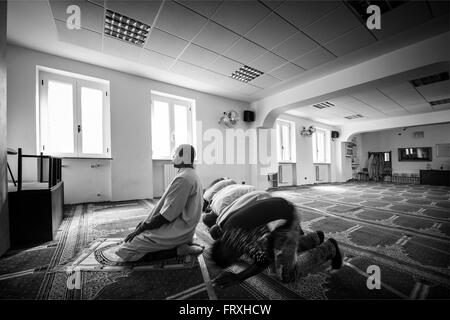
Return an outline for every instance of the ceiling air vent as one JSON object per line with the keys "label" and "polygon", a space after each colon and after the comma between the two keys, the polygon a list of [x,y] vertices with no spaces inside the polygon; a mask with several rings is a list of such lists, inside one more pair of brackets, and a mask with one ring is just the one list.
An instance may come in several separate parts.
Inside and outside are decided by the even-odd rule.
{"label": "ceiling air vent", "polygon": [[345,2],[354,10],[361,20],[365,21],[370,14],[366,12],[369,5],[375,5],[379,6],[381,14],[388,12],[410,1],[402,1],[372,0],[351,0]]}
{"label": "ceiling air vent", "polygon": [[411,80],[410,82],[414,87],[418,87],[438,82],[449,80],[449,72],[443,72],[429,76]]}
{"label": "ceiling air vent", "polygon": [[450,98],[446,98],[446,99],[437,100],[429,102],[431,106],[440,105],[450,103]]}
{"label": "ceiling air vent", "polygon": [[336,106],[332,103],[327,101],[326,102],[318,103],[319,104],[314,104],[313,107],[320,109],[328,108],[334,106]]}
{"label": "ceiling air vent", "polygon": [[104,33],[105,35],[130,43],[142,47],[146,40],[148,34],[151,27],[146,24],[133,19],[116,12],[110,10],[106,10],[105,18]]}
{"label": "ceiling air vent", "polygon": [[355,114],[357,115],[345,116],[344,118],[351,120],[354,119],[361,118],[364,116],[360,114]]}
{"label": "ceiling air vent", "polygon": [[245,65],[238,70],[233,72],[230,76],[232,78],[236,80],[241,81],[245,83],[247,83],[264,74],[264,72],[258,70]]}

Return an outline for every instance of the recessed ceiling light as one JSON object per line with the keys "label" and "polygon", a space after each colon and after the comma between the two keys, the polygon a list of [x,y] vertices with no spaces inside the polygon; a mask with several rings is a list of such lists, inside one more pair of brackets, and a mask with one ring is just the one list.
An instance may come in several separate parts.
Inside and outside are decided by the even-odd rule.
{"label": "recessed ceiling light", "polygon": [[431,106],[439,105],[444,104],[450,103],[450,98],[445,98],[447,99],[444,99],[432,101],[429,102]]}
{"label": "recessed ceiling light", "polygon": [[326,102],[318,103],[319,104],[314,104],[313,107],[320,109],[328,108],[332,106],[336,106],[332,103],[327,101]]}
{"label": "recessed ceiling light", "polygon": [[429,76],[415,79],[411,80],[410,82],[414,87],[418,87],[438,82],[449,80],[450,77],[449,72],[443,72]]}
{"label": "recessed ceiling light", "polygon": [[360,114],[355,114],[357,115],[345,116],[344,118],[351,120],[364,117],[364,116]]}
{"label": "recessed ceiling light", "polygon": [[106,10],[105,19],[104,30],[104,34],[110,37],[114,38],[131,43],[138,46],[142,47],[146,40],[148,34],[151,27],[148,25],[116,12],[110,10]]}
{"label": "recessed ceiling light", "polygon": [[240,69],[233,72],[230,76],[231,78],[247,83],[264,74],[264,72],[258,70],[245,65],[244,66],[240,68]]}

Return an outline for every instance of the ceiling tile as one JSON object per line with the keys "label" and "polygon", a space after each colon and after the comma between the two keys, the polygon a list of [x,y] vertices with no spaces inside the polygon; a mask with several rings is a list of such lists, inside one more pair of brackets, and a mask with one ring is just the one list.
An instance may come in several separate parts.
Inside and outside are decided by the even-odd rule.
{"label": "ceiling tile", "polygon": [[270,74],[275,77],[282,80],[286,80],[298,75],[305,71],[301,68],[291,63],[288,63],[276,69],[271,71]]}
{"label": "ceiling tile", "polygon": [[308,70],[332,60],[335,58],[333,55],[324,49],[320,47],[318,47],[318,48],[292,61],[294,63],[303,68]]}
{"label": "ceiling tile", "polygon": [[253,86],[248,83],[244,83],[240,81],[230,78],[228,78],[223,81],[222,81],[221,85],[228,90],[231,90],[247,94],[250,94],[255,92],[261,90],[261,88],[254,86]]}
{"label": "ceiling tile", "polygon": [[421,24],[431,19],[431,15],[426,3],[422,1],[411,1],[392,10],[382,15],[381,29],[378,30],[376,29],[372,31],[375,36],[379,39],[383,39],[407,29]]}
{"label": "ceiling tile", "polygon": [[209,65],[212,62],[218,57],[218,54],[212,52],[208,50],[198,46],[194,44],[190,44],[183,53],[179,59],[202,67]]}
{"label": "ceiling tile", "polygon": [[342,5],[328,14],[304,29],[302,30],[311,37],[320,43],[323,44],[361,25],[359,21],[351,11],[343,4]]}
{"label": "ceiling tile", "polygon": [[388,112],[392,112],[397,109],[403,109],[399,105],[386,96],[381,92],[377,90],[368,90],[366,91],[362,91],[351,95],[364,103],[365,103],[376,109],[385,113]]}
{"label": "ceiling tile", "polygon": [[170,69],[170,71],[184,76],[191,79],[212,85],[220,86],[220,84],[227,78],[223,76],[204,69],[190,64],[182,61],[177,61]]}
{"label": "ceiling tile", "polygon": [[224,1],[221,6],[211,19],[243,36],[254,26],[267,15],[271,12],[271,11],[261,4],[255,1]]}
{"label": "ceiling tile", "polygon": [[410,83],[406,82],[403,83],[379,88],[379,90],[401,105],[407,108],[411,105],[425,104],[429,105],[426,101]]}
{"label": "ceiling tile", "polygon": [[145,49],[141,52],[140,61],[143,64],[154,67],[162,69],[167,69],[172,65],[175,60],[175,59],[159,53]]}
{"label": "ceiling tile", "polygon": [[217,24],[212,21],[208,21],[207,25],[205,27],[198,35],[193,41],[193,42],[202,46],[218,53],[222,53],[227,49],[235,42],[241,37]]}
{"label": "ceiling tile", "polygon": [[318,47],[316,43],[304,34],[301,32],[299,32],[294,35],[282,43],[278,45],[274,48],[271,51],[289,60],[291,60],[304,54]]}
{"label": "ceiling tile", "polygon": [[241,38],[235,45],[224,53],[225,56],[245,64],[254,59],[262,54],[267,51],[263,48],[243,38]]}
{"label": "ceiling tile", "polygon": [[106,8],[117,12],[129,17],[145,23],[149,25],[152,25],[162,1],[154,0],[156,1],[141,1],[137,0],[133,1],[128,1],[106,0],[105,3]]}
{"label": "ceiling tile", "polygon": [[184,40],[160,30],[153,28],[150,35],[148,40],[145,46],[145,48],[176,58],[182,51],[186,46],[188,42]]}
{"label": "ceiling tile", "polygon": [[432,12],[435,17],[438,16],[443,15],[449,12],[450,10],[450,2],[448,1],[428,1],[429,4],[431,8]]}
{"label": "ceiling tile", "polygon": [[434,101],[443,99],[450,98],[450,80],[434,83],[428,85],[422,86],[416,88],[422,95],[427,101]]}
{"label": "ceiling tile", "polygon": [[290,37],[292,35],[297,32],[297,30],[277,15],[276,14],[272,14],[267,17],[248,33],[246,34],[246,38],[251,40],[268,49],[270,49],[279,43]]}
{"label": "ceiling tile", "polygon": [[103,36],[103,52],[105,53],[132,61],[138,62],[141,51],[145,49],[136,46],[131,44],[127,42],[106,36]]}
{"label": "ceiling tile", "polygon": [[262,74],[264,75],[260,76],[253,80],[251,82],[252,85],[263,88],[267,88],[277,84],[281,82],[280,80],[274,77],[267,74]]}
{"label": "ceiling tile", "polygon": [[324,15],[339,6],[342,3],[339,1],[285,1],[281,6],[276,9],[277,14],[278,13],[300,29],[302,29],[317,20]]}
{"label": "ceiling tile", "polygon": [[204,1],[194,0],[191,0],[187,1],[178,1],[178,2],[203,15],[209,18],[216,10],[218,8],[222,1],[216,1],[212,0]]}
{"label": "ceiling tile", "polygon": [[402,116],[411,114],[412,113],[404,109],[396,109],[394,110],[386,111],[385,113],[390,117]]}
{"label": "ceiling tile", "polygon": [[235,61],[227,58],[225,57],[219,56],[219,58],[207,67],[209,69],[227,76],[231,75],[232,73],[242,67],[242,64]]}
{"label": "ceiling tile", "polygon": [[198,78],[198,76],[202,74],[202,69],[196,66],[180,61],[176,61],[176,63],[171,67],[170,71],[173,72],[183,75],[190,78]]}
{"label": "ceiling tile", "polygon": [[100,51],[102,50],[102,34],[98,33],[85,29],[75,29],[71,30],[67,28],[66,23],[58,20],[54,20],[55,22],[59,40],[65,42],[93,50]]}
{"label": "ceiling tile", "polygon": [[266,73],[273,69],[278,67],[287,62],[288,61],[276,55],[271,52],[268,51],[262,55],[249,63],[250,66]]}
{"label": "ceiling tile", "polygon": [[282,4],[285,0],[262,0],[262,2],[273,10],[274,10]]}
{"label": "ceiling tile", "polygon": [[104,8],[90,2],[86,1],[70,1],[50,0],[49,3],[52,11],[53,17],[65,23],[70,15],[66,11],[69,6],[74,4],[80,6],[81,18],[81,27],[99,33],[103,33],[103,26]]}
{"label": "ceiling tile", "polygon": [[382,112],[366,104],[356,100],[355,101],[354,103],[349,103],[341,104],[337,105],[343,107],[347,110],[352,112],[354,114],[361,114],[365,116],[369,116],[371,117],[379,115],[385,115]]}
{"label": "ceiling tile", "polygon": [[423,103],[419,104],[416,104],[405,106],[406,109],[412,113],[416,114],[428,112],[432,112],[433,110],[429,103]]}
{"label": "ceiling tile", "polygon": [[249,96],[253,94],[262,90],[261,88],[247,84],[244,88],[240,90],[241,92],[247,94],[245,95]]}
{"label": "ceiling tile", "polygon": [[198,78],[200,81],[220,87],[223,82],[223,81],[228,79],[229,78],[225,76],[211,71],[202,69],[199,73],[199,77]]}
{"label": "ceiling tile", "polygon": [[358,49],[369,45],[372,43],[376,42],[375,38],[373,37],[365,26],[361,26],[354,29],[323,45],[336,56],[342,56],[348,53],[350,53]]}
{"label": "ceiling tile", "polygon": [[332,100],[327,100],[329,101],[336,105],[340,104],[351,103],[360,102],[354,98],[350,96],[341,96],[341,97],[330,99]]}
{"label": "ceiling tile", "polygon": [[206,23],[207,19],[178,4],[174,2],[164,2],[162,11],[161,11],[156,23],[156,27],[177,36],[189,41],[199,32],[205,23]]}

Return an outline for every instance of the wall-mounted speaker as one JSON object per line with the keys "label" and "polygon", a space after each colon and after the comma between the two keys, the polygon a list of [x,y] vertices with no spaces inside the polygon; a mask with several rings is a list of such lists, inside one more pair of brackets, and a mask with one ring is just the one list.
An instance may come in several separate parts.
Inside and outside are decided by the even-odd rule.
{"label": "wall-mounted speaker", "polygon": [[246,110],[244,112],[244,121],[247,122],[251,122],[255,121],[255,113],[254,111]]}
{"label": "wall-mounted speaker", "polygon": [[339,132],[337,131],[332,131],[331,133],[331,137],[332,139],[336,139],[339,138]]}

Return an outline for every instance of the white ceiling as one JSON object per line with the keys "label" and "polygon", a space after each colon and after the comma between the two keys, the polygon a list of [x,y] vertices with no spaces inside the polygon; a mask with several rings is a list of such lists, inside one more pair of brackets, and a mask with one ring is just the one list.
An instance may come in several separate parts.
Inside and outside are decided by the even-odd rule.
{"label": "white ceiling", "polygon": [[[403,82],[386,86],[381,86],[377,88],[363,91],[358,91],[354,93],[326,101],[330,102],[335,105],[324,109],[319,109],[310,105],[291,110],[287,112],[289,114],[333,125],[342,125],[370,120],[389,118],[399,116],[417,114],[450,109],[450,103],[432,106],[428,102],[450,98],[450,81],[447,80],[418,87],[414,87],[410,82]],[[361,114],[363,118],[349,119],[344,117]]]}
{"label": "white ceiling", "polygon": [[[78,56],[89,62],[118,69],[123,65],[128,73],[139,69],[138,74],[195,89],[251,102],[255,96],[317,67],[411,27],[433,19],[448,11],[448,6],[430,1],[414,1],[405,4],[383,15],[383,27],[381,31],[370,31],[347,3],[340,1],[179,1],[119,1],[109,0],[71,1],[59,0],[39,1],[10,1],[8,9],[8,40],[13,43],[52,53],[70,57]],[[146,42],[143,48],[103,35],[103,21],[106,8],[146,23],[152,27]],[[264,75],[246,84],[230,78],[230,74],[245,64],[262,71]],[[65,10],[72,4],[79,4],[81,11],[81,30],[69,30],[65,25],[68,15]],[[80,54],[73,50],[76,45]]]}
{"label": "white ceiling", "polygon": [[[61,56],[217,95],[250,102],[262,97],[271,95],[309,79],[314,75],[323,76],[324,66],[328,72],[341,64],[348,65],[370,59],[368,52],[381,52],[394,49],[392,39],[413,33],[413,28],[448,16],[449,1],[414,1],[408,2],[382,15],[382,30],[371,31],[345,1],[266,0],[219,1],[149,0],[126,1],[108,0],[71,1],[62,0],[13,0],[8,2],[8,42]],[[415,88],[408,81],[358,92],[330,100],[335,106],[324,109],[305,106],[289,111],[290,114],[335,125],[450,109],[450,104],[431,106],[428,102],[450,97],[449,83],[448,81]],[[103,32],[105,9],[112,10],[150,25],[151,29],[144,45],[140,47],[106,36]],[[230,78],[231,74],[245,64],[264,72],[261,76],[246,84]],[[81,12],[81,30],[69,30],[66,25],[67,14],[65,9],[72,4],[80,5]],[[364,117],[350,120],[343,117],[360,114]]]}

